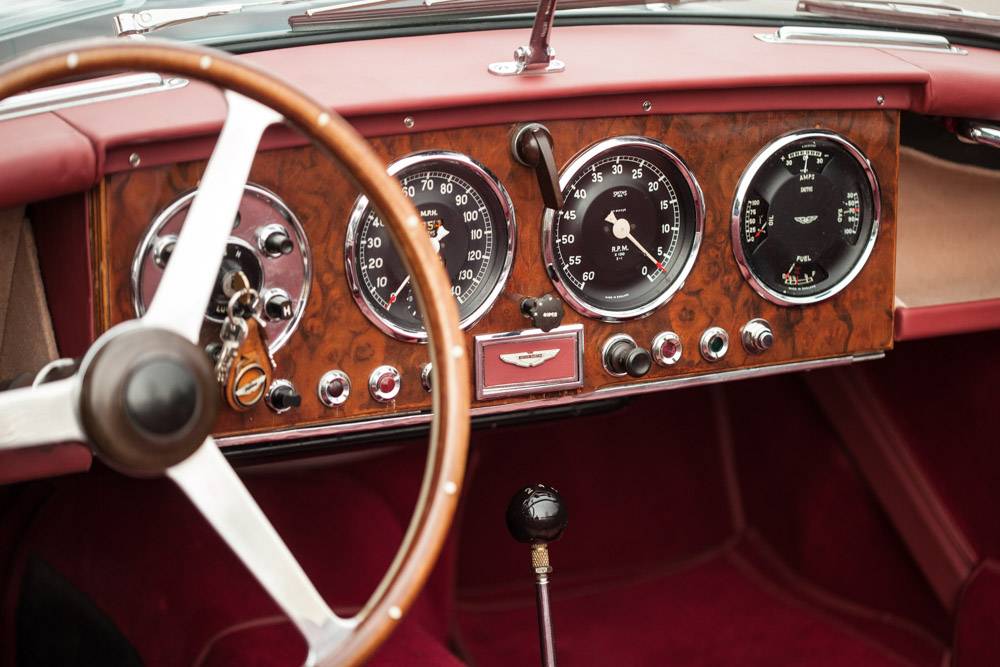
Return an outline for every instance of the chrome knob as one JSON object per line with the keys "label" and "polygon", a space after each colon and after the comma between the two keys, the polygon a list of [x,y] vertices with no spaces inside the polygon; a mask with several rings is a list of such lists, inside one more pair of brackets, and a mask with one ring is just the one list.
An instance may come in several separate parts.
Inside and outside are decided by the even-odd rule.
{"label": "chrome knob", "polygon": [[290,254],[295,250],[295,244],[284,227],[277,224],[269,224],[257,230],[256,234],[258,246],[263,253],[269,257],[275,258]]}
{"label": "chrome knob", "polygon": [[298,408],[301,404],[301,397],[296,390],[293,384],[289,380],[281,379],[272,382],[266,396],[266,403],[272,410],[280,414],[285,412],[293,408]]}
{"label": "chrome knob", "polygon": [[727,332],[720,327],[710,327],[703,332],[700,341],[700,350],[701,354],[705,360],[712,362],[718,361],[726,355],[729,345],[729,337]]}
{"label": "chrome knob", "polygon": [[318,395],[321,402],[328,407],[332,407],[340,405],[346,402],[350,394],[351,388],[350,380],[345,372],[338,370],[330,370],[321,377],[318,387]]}
{"label": "chrome knob", "polygon": [[606,371],[613,376],[620,377],[627,375],[636,378],[641,378],[650,370],[652,363],[652,357],[649,351],[637,345],[635,341],[630,336],[623,334],[617,334],[607,340],[602,351],[602,360]]}
{"label": "chrome knob", "polygon": [[767,351],[773,346],[774,340],[773,332],[768,322],[761,318],[756,318],[746,323],[741,329],[741,337],[742,343],[747,352],[754,354],[759,354]]}
{"label": "chrome knob", "polygon": [[421,385],[426,392],[430,393],[432,390],[432,363],[425,363],[421,370],[420,377]]}
{"label": "chrome knob", "polygon": [[655,361],[662,366],[671,366],[678,362],[682,356],[683,348],[680,338],[674,331],[665,331],[656,335],[652,342],[651,348]]}
{"label": "chrome knob", "polygon": [[369,377],[368,385],[370,394],[374,400],[384,403],[390,402],[396,398],[400,391],[401,385],[401,377],[399,372],[395,367],[385,365],[374,369]]}

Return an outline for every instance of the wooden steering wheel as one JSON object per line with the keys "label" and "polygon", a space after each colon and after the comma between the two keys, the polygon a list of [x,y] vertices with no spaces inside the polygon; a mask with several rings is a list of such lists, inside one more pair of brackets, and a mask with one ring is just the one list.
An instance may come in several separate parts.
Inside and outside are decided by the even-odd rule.
{"label": "wooden steering wheel", "polygon": [[[87,441],[106,463],[127,474],[142,476],[167,474],[184,492],[301,632],[310,648],[306,665],[356,665],[366,659],[389,636],[427,579],[452,522],[465,467],[469,427],[468,362],[454,299],[439,297],[450,293],[450,284],[418,213],[364,139],[343,119],[279,79],[217,51],[154,40],[138,42],[98,40],[65,45],[16,60],[0,69],[0,99],[74,76],[136,70],[174,74],[214,84],[224,90],[229,112],[159,287],[144,317],[112,327],[91,346],[74,377],[0,394],[0,448],[15,449],[66,441]],[[428,459],[420,495],[405,538],[389,570],[363,609],[353,618],[340,618],[330,609],[214,443],[210,431],[216,418],[219,390],[206,354],[197,346],[202,320],[259,141],[267,127],[284,119],[326,150],[377,207],[410,273],[427,331],[433,372],[433,412]]]}

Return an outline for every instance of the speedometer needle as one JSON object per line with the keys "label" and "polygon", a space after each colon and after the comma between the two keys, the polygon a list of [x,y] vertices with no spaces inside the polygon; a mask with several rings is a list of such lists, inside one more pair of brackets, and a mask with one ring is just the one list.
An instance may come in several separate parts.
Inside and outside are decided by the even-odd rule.
{"label": "speedometer needle", "polygon": [[398,296],[406,286],[410,280],[410,275],[407,275],[406,277],[400,285],[394,292],[390,294],[388,302],[389,303],[389,307],[396,302]]}
{"label": "speedometer needle", "polygon": [[645,248],[631,233],[629,222],[623,218],[617,218],[613,211],[606,216],[605,221],[613,224],[612,231],[615,237],[619,239],[626,239],[631,242],[661,271],[665,270],[663,264],[650,253]]}
{"label": "speedometer needle", "polygon": [[440,243],[450,232],[442,224],[437,227],[434,237],[431,237],[431,242],[432,246],[436,252],[440,253]]}
{"label": "speedometer needle", "polygon": [[[439,225],[435,231],[435,235],[430,240],[433,248],[435,252],[440,253],[440,241],[450,233],[443,225]],[[396,290],[390,294],[388,302],[390,308],[397,300],[399,295],[408,284],[410,280],[410,275],[407,275],[406,277]]]}

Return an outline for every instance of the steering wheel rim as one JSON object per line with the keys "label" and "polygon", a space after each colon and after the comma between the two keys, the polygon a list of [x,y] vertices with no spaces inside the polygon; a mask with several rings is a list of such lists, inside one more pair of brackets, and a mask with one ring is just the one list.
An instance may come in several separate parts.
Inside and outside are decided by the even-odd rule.
{"label": "steering wheel rim", "polygon": [[[367,142],[340,116],[274,76],[216,50],[158,40],[118,41],[101,39],[69,43],[30,54],[0,68],[0,99],[84,74],[99,75],[131,70],[160,72],[200,80],[254,101],[277,113],[323,149],[378,209],[409,272],[425,323],[433,375],[433,410],[428,457],[420,493],[407,531],[393,562],[359,615],[347,620],[347,633],[330,646],[317,646],[298,623],[311,647],[307,663],[339,666],[360,664],[384,642],[415,599],[431,571],[452,523],[465,469],[469,428],[468,360],[454,300],[433,298],[435,294],[450,294],[449,281],[415,209]],[[208,436],[203,447],[174,467],[180,468],[199,457],[230,470]],[[54,400],[57,392],[42,384],[38,390],[16,390],[27,400],[30,391]],[[12,410],[0,410],[0,442],[14,428],[2,423]],[[214,522],[214,527],[235,551],[240,552]],[[227,483],[234,483],[247,493],[233,473]],[[231,115],[235,97],[227,94]],[[183,481],[171,474],[187,493]],[[261,134],[270,121],[258,127]],[[199,510],[206,512],[189,493]],[[4,446],[17,447],[10,439]],[[261,579],[248,562],[251,573]]]}

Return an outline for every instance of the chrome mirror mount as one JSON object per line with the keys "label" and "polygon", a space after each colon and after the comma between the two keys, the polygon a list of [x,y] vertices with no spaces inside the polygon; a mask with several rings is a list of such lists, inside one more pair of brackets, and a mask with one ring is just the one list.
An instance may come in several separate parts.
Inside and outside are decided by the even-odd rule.
{"label": "chrome mirror mount", "polygon": [[540,0],[535,16],[529,44],[515,49],[512,61],[495,62],[488,65],[488,71],[493,75],[504,76],[555,73],[565,71],[565,63],[555,58],[555,50],[550,44],[550,35],[558,0]]}

